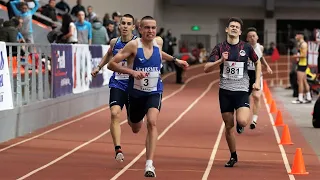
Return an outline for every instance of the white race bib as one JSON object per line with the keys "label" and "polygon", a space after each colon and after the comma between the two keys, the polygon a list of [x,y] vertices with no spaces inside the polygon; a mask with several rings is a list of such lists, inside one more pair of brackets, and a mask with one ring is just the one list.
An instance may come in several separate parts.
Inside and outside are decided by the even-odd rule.
{"label": "white race bib", "polygon": [[239,79],[243,78],[244,64],[244,62],[225,61],[224,64],[223,72],[223,76],[224,78],[233,79]]}
{"label": "white race bib", "polygon": [[[125,74],[117,72],[115,72],[115,79],[118,80],[125,80],[129,79],[129,74]],[[127,66],[127,62],[125,61],[123,61],[118,64],[125,67]]]}
{"label": "white race bib", "polygon": [[248,61],[248,70],[255,70],[255,65],[253,61],[249,60]]}
{"label": "white race bib", "polygon": [[147,77],[144,78],[140,80],[134,79],[134,89],[141,90],[139,91],[149,92],[156,91],[157,89],[158,82],[159,78],[159,72],[149,72],[147,76]]}

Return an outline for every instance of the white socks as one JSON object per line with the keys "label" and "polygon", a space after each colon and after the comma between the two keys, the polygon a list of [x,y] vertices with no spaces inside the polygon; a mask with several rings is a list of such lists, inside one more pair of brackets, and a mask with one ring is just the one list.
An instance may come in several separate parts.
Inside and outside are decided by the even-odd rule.
{"label": "white socks", "polygon": [[298,96],[298,100],[302,102],[303,102],[303,93],[299,93]]}
{"label": "white socks", "polygon": [[311,94],[312,93],[308,92],[306,94],[306,99],[308,100],[312,100]]}
{"label": "white socks", "polygon": [[153,166],[153,160],[147,160],[146,162],[146,166]]}
{"label": "white socks", "polygon": [[258,115],[253,115],[252,119],[253,120],[251,121],[256,123],[257,119],[258,119]]}
{"label": "white socks", "polygon": [[[308,92],[306,94],[306,99],[310,101],[312,100],[311,94],[312,93]],[[303,97],[303,93],[299,93],[298,98],[299,101],[303,102],[304,101]]]}

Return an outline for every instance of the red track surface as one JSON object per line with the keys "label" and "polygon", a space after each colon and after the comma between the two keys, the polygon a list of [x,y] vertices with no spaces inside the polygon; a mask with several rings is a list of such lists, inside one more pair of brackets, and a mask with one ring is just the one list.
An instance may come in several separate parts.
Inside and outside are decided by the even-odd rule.
{"label": "red track surface", "polygon": [[[244,133],[237,136],[237,149],[239,161],[234,168],[225,168],[224,165],[229,157],[229,153],[223,131],[222,136],[218,136],[222,123],[218,100],[218,81],[214,84],[210,90],[205,92],[211,82],[218,80],[218,74],[200,75],[203,71],[203,67],[191,69],[187,73],[188,78],[198,75],[198,77],[190,81],[184,86],[174,84],[175,76],[169,76],[165,81],[164,100],[157,124],[159,132],[162,136],[158,142],[154,162],[158,179],[178,179],[189,180],[202,179],[204,175],[208,173],[208,179],[222,180],[245,179],[249,180],[264,179],[281,180],[289,178],[265,105],[263,104],[257,128],[253,130],[246,128]],[[145,126],[139,134],[133,134],[126,122],[122,126],[122,145],[125,155],[125,163],[117,164],[114,159],[114,151],[110,133],[108,132],[110,119],[109,109],[104,110],[31,140],[3,151],[0,149],[0,179],[8,180],[13,179],[75,179],[79,180],[92,179],[110,179],[116,175],[121,175],[116,179],[123,180],[143,179],[143,173],[145,161],[145,154],[143,153],[146,130]],[[289,125],[292,140],[295,144],[291,146],[283,146],[291,167],[296,147],[302,148],[307,171],[310,175],[292,176],[298,180],[303,179],[314,180],[320,178],[320,167],[319,160],[303,137],[287,112],[283,108],[279,102],[277,107],[282,111],[285,123]],[[0,148],[4,148],[44,132],[67,122],[71,122],[79,117],[45,128],[22,138],[18,138],[2,144]],[[212,152],[215,152],[212,167],[207,168]],[[165,97],[176,92],[172,97],[166,99]],[[278,131],[281,137],[282,127],[278,128]],[[124,111],[121,119],[126,120]],[[135,158],[140,154],[141,158]],[[213,151],[215,144],[217,148]]]}

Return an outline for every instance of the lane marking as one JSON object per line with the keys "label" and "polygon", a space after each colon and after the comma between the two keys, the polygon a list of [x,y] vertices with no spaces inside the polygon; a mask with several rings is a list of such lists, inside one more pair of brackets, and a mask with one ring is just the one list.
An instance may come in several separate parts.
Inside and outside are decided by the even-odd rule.
{"label": "lane marking", "polygon": [[[26,139],[10,145],[4,148],[0,149],[0,152],[2,152],[9,149],[27,142],[40,137],[54,131],[66,126],[74,123],[84,119],[92,116],[105,110],[108,110],[109,108],[109,106],[108,106],[95,111],[89,114],[85,115],[73,120],[62,124],[58,126],[41,133],[37,135],[35,135]],[[163,77],[162,76],[162,80],[164,80],[174,74],[176,73],[172,72],[170,73],[169,73]],[[200,67],[201,67],[202,64],[200,65],[193,66],[189,68],[190,70],[193,69]]]}
{"label": "lane marking", "polygon": [[26,139],[10,145],[4,148],[0,149],[0,152],[2,152],[6,150],[14,147],[27,142],[40,137],[54,131],[66,126],[74,123],[89,117],[106,110],[110,108],[109,107],[105,107],[101,109],[100,109],[86,115],[80,117],[71,121],[65,123],[55,127],[44,132],[39,134]]}
{"label": "lane marking", "polygon": [[[290,180],[295,180],[295,176],[288,173],[291,172],[291,168],[288,160],[287,155],[284,149],[283,145],[280,144],[278,145],[280,150],[284,165],[286,169]],[[273,128],[274,133],[277,143],[280,143],[280,137],[277,129],[276,126],[273,126],[274,122],[274,119],[271,113],[270,114],[270,109],[266,100],[264,93],[262,93],[263,97],[264,104],[267,110],[267,114],[268,113],[272,128]]]}
{"label": "lane marking", "polygon": [[[92,139],[80,145],[68,152],[64,154],[50,162],[38,168],[19,178],[16,180],[21,180],[27,178],[40,171],[52,165],[70,155],[80,149],[99,139],[110,132],[110,129],[108,129],[108,130],[104,132]],[[219,72],[220,71],[214,71],[210,73],[205,73],[199,74],[188,79],[184,85],[180,88],[164,98],[163,98],[162,102],[170,98],[179,92],[183,90],[186,85],[192,80],[202,76],[209,75]],[[127,122],[127,119],[120,123],[120,125],[122,125]],[[219,80],[215,80],[214,83],[215,83]],[[211,85],[212,87],[213,83],[212,82],[209,86]],[[178,118],[180,117],[181,119],[181,114]],[[163,136],[162,134],[161,138]],[[193,103],[195,103],[194,101]]]}
{"label": "lane marking", "polygon": [[[184,111],[168,126],[164,130],[158,137],[158,140],[160,140],[175,124],[182,119],[182,117],[194,107],[198,102],[201,99],[211,90],[212,86],[218,82],[219,82],[219,78],[218,80],[214,80],[214,81],[210,83],[206,90],[192,103],[188,106],[186,110]],[[124,172],[125,172],[135,163],[145,154],[146,150],[146,148],[145,148],[140,152],[141,153],[137,156],[129,163],[114,176],[109,180],[114,180],[121,176]]]}
{"label": "lane marking", "polygon": [[207,180],[208,177],[210,173],[211,169],[212,168],[215,157],[218,150],[219,144],[220,144],[223,132],[224,132],[225,125],[222,121],[221,125],[217,138],[212,151],[207,167],[203,175],[202,180]]}

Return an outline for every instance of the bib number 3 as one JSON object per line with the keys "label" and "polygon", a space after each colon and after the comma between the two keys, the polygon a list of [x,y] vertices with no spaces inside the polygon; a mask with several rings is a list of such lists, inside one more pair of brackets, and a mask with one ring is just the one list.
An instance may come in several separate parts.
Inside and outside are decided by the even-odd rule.
{"label": "bib number 3", "polygon": [[159,72],[149,72],[148,76],[140,80],[134,79],[134,89],[141,90],[139,91],[149,92],[156,91],[157,89],[158,82],[159,78]]}

